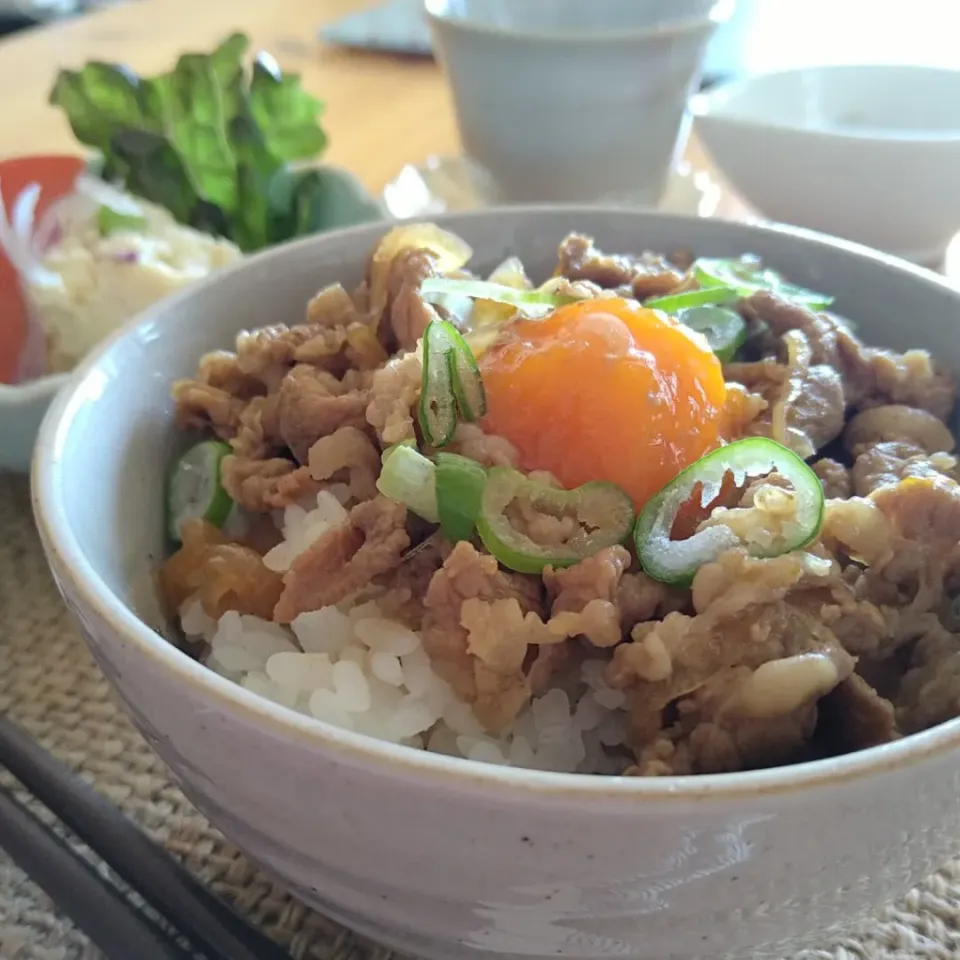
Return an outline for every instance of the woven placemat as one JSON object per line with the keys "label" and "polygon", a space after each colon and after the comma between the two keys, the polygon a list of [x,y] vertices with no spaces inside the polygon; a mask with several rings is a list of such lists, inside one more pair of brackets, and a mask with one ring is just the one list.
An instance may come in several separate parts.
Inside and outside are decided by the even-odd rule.
{"label": "woven placemat", "polygon": [[[300,960],[389,960],[391,954],[366,942],[297,902],[261,874],[193,808],[169,779],[166,770],[111,697],[107,683],[91,659],[49,576],[31,517],[26,479],[0,473],[0,711],[7,712],[50,751],[77,771],[188,866],[216,892],[234,904]],[[955,861],[846,939],[786,960],[941,960],[960,957],[960,860]],[[37,887],[0,852],[0,959],[5,960],[99,960],[100,955]]]}

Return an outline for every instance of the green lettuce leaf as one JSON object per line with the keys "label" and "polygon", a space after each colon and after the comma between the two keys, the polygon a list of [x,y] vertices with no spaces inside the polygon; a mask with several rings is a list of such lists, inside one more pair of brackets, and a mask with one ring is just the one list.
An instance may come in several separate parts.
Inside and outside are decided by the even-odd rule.
{"label": "green lettuce leaf", "polygon": [[318,121],[324,105],[303,88],[297,75],[283,73],[269,54],[259,53],[248,72],[244,61],[250,42],[238,32],[226,38],[211,54],[184,53],[169,73],[141,79],[126,66],[92,62],[77,71],[61,70],[51,91],[50,102],[63,110],[77,139],[101,154],[100,175],[146,200],[167,208],[178,221],[231,239],[246,252],[308,232],[324,219],[315,208],[323,193],[310,185],[311,177],[289,169],[292,162],[315,159],[328,142]]}
{"label": "green lettuce leaf", "polygon": [[327,145],[327,139],[317,120],[323,109],[323,104],[302,88],[298,75],[282,74],[273,58],[261,52],[254,61],[250,89],[250,107],[254,120],[261,131],[270,152],[288,162],[307,159],[321,153]]}

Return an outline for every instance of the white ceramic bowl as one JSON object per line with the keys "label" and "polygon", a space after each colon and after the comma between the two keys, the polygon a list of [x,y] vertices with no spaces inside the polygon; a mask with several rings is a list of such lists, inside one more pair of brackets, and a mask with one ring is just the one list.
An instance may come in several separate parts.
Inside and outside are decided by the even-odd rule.
{"label": "white ceramic bowl", "polygon": [[719,169],[742,196],[767,217],[855,240],[920,263],[939,264],[950,239],[960,228],[960,70],[903,66],[823,66],[758,75],[715,88],[692,98],[696,134]]}
{"label": "white ceramic bowl", "polygon": [[[960,832],[960,720],[876,749],[793,767],[731,775],[654,779],[620,779],[554,774],[479,764],[378,742],[289,711],[215,675],[166,641],[151,576],[164,548],[161,485],[174,442],[170,381],[191,374],[202,352],[230,345],[237,330],[265,322],[298,322],[310,294],[329,281],[358,282],[367,252],[382,228],[374,225],[316,237],[261,254],[159,305],[107,342],[57,396],[42,429],[34,466],[34,507],[51,568],[97,659],[142,731],[195,803],[228,836],[305,901],[367,935],[422,960],[478,960],[483,957],[666,960],[734,957],[777,958],[909,888],[953,850]],[[566,207],[493,209],[441,219],[473,245],[482,269],[518,253],[537,277],[554,267],[556,243],[569,229],[588,231],[606,250],[685,249],[716,256],[753,251],[800,283],[836,294],[838,310],[856,321],[867,340],[902,348],[923,345],[960,373],[960,293],[932,274],[853,246],[798,231],[628,211]]]}
{"label": "white ceramic bowl", "polygon": [[36,379],[23,384],[11,385],[0,383],[0,470],[26,472],[29,467],[39,426],[56,392],[68,378],[66,374],[55,374]]}

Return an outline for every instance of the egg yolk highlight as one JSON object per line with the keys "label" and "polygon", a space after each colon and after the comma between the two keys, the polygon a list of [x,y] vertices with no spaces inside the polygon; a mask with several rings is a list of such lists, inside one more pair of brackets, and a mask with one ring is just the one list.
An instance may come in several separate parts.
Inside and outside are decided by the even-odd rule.
{"label": "egg yolk highlight", "polygon": [[580,301],[560,308],[542,320],[517,319],[479,361],[487,398],[486,431],[509,439],[519,451],[523,470],[548,470],[568,489],[594,479],[616,482],[630,494],[637,509],[683,469],[718,445],[726,391],[721,365],[703,339],[664,314],[618,299]]}

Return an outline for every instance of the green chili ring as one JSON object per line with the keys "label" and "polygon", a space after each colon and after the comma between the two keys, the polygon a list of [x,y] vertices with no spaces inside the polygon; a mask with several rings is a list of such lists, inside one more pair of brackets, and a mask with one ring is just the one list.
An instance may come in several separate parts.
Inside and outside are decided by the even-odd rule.
{"label": "green chili ring", "polygon": [[[770,557],[800,549],[818,537],[823,522],[825,501],[821,482],[811,468],[796,454],[773,440],[757,437],[737,441],[708,454],[684,470],[648,502],[640,514],[634,529],[634,541],[638,557],[646,573],[659,581],[676,585],[689,585],[698,569],[728,549],[743,546],[754,557]],[[722,525],[710,526],[683,540],[672,540],[670,536],[674,521],[683,505],[689,501],[697,484],[702,484],[701,503],[706,506],[718,496],[726,473],[731,473],[739,486],[749,477],[763,476],[774,471],[791,482],[797,502],[797,532],[788,542],[767,548],[755,543],[743,544],[731,528]]]}
{"label": "green chili ring", "polygon": [[[628,537],[634,518],[633,505],[627,493],[616,484],[604,481],[591,481],[569,492],[529,478],[512,468],[496,467],[489,469],[476,525],[484,545],[503,566],[520,573],[541,573],[546,566],[569,567],[604,548],[621,543]],[[545,508],[554,515],[575,512],[580,522],[587,521],[592,530],[581,528],[564,544],[557,546],[540,545],[514,526],[505,512],[512,502],[521,497],[527,499],[534,508]]]}
{"label": "green chili ring", "polygon": [[478,366],[469,346],[452,323],[437,317],[428,324],[423,337],[422,379],[418,418],[425,439],[432,447],[444,447],[452,438],[458,422],[458,410],[463,419],[472,422],[486,414],[486,396]]}

